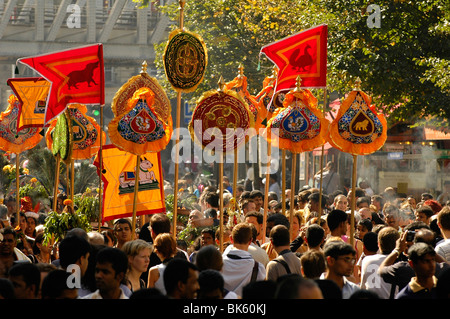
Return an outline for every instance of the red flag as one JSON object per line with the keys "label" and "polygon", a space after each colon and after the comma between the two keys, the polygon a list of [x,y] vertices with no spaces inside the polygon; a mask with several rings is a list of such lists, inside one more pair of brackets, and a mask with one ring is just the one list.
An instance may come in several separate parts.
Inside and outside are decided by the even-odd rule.
{"label": "red flag", "polygon": [[264,53],[279,69],[277,82],[275,92],[293,89],[296,87],[296,79],[299,74],[302,79],[302,87],[326,87],[327,59],[327,25],[321,25],[316,27],[309,29],[262,47],[260,54]]}
{"label": "red flag", "polygon": [[102,44],[97,44],[38,56],[19,59],[18,61],[30,67],[40,74],[51,83],[51,87],[45,110],[44,126],[66,109],[67,105],[71,103],[94,104],[104,104],[104,79],[103,48]]}

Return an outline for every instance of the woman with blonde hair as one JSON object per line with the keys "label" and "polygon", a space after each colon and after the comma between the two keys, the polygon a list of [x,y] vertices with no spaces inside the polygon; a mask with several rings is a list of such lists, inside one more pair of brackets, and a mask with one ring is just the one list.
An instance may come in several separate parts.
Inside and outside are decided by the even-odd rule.
{"label": "woman with blonde hair", "polygon": [[145,288],[145,282],[141,278],[142,273],[146,272],[148,268],[150,261],[150,255],[152,251],[152,247],[151,244],[141,239],[131,240],[127,242],[121,247],[128,257],[128,268],[126,277],[127,279],[127,285],[133,293],[134,292],[140,289]]}
{"label": "woman with blonde hair", "polygon": [[148,278],[147,288],[157,288],[161,293],[165,295],[166,293],[165,286],[164,288],[163,274],[168,262],[173,259],[177,251],[176,241],[170,233],[159,233],[155,239],[154,244],[153,243],[155,252],[162,262],[161,263],[150,268]]}

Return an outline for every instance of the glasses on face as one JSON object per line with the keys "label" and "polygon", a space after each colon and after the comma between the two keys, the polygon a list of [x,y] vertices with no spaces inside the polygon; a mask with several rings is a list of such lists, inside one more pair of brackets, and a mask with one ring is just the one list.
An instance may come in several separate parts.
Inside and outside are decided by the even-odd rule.
{"label": "glasses on face", "polygon": [[356,263],[356,259],[354,258],[347,257],[341,258],[343,257],[338,257],[338,260],[342,260],[347,263],[353,265]]}

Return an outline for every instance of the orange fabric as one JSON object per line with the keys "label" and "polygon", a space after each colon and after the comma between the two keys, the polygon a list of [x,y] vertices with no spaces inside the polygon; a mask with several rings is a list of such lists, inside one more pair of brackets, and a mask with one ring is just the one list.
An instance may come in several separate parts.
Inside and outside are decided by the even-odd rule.
{"label": "orange fabric", "polygon": [[261,105],[254,96],[249,93],[247,89],[247,77],[242,75],[236,77],[231,81],[225,84],[225,89],[230,90],[232,89],[238,93],[245,101],[247,103],[250,110],[253,114],[255,123],[254,127],[257,133],[259,133],[259,129],[266,127],[263,123],[267,117],[267,111],[265,107],[261,107]]}
{"label": "orange fabric", "polygon": [[[105,145],[102,149],[102,167],[104,172],[102,175],[102,180],[104,184],[103,198],[102,202],[103,206],[101,210],[102,214],[102,221],[112,220],[118,218],[127,217],[131,217],[133,214],[135,172],[137,161],[137,156],[119,149],[113,145]],[[164,183],[162,172],[161,160],[159,151],[140,155],[139,182],[139,189],[137,197],[136,216],[165,212],[164,189],[163,187]],[[100,168],[98,153],[94,161],[94,165],[98,168]]]}
{"label": "orange fabric", "polygon": [[35,127],[44,127],[45,106],[47,97],[48,96],[51,84],[43,78],[12,78],[7,81],[8,84],[14,92],[19,101],[19,113],[17,130],[19,131],[24,128]]}

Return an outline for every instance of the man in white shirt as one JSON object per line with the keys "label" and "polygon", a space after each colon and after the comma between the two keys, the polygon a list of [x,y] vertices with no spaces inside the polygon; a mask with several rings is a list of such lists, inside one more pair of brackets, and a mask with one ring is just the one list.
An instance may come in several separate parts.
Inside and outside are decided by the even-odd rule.
{"label": "man in white shirt", "polygon": [[398,230],[392,227],[383,227],[378,234],[378,244],[380,253],[374,254],[376,255],[365,256],[362,261],[361,272],[361,281],[360,285],[361,289],[366,289],[374,292],[382,299],[389,299],[391,292],[392,284],[385,282],[378,273],[381,264],[394,249],[398,238],[400,237]]}
{"label": "man in white shirt", "polygon": [[441,231],[444,240],[435,246],[436,253],[443,257],[447,262],[450,262],[450,206],[444,206],[444,208],[438,213],[437,218],[437,224]]}
{"label": "man in white shirt", "polygon": [[231,237],[233,246],[225,251],[223,254],[223,264],[222,273],[225,283],[225,289],[235,292],[237,295],[242,297],[242,288],[250,282],[255,281],[265,280],[266,273],[265,268],[262,263],[256,262],[252,256],[248,251],[248,248],[252,241],[252,231],[251,226],[247,223],[239,223],[233,228]]}

